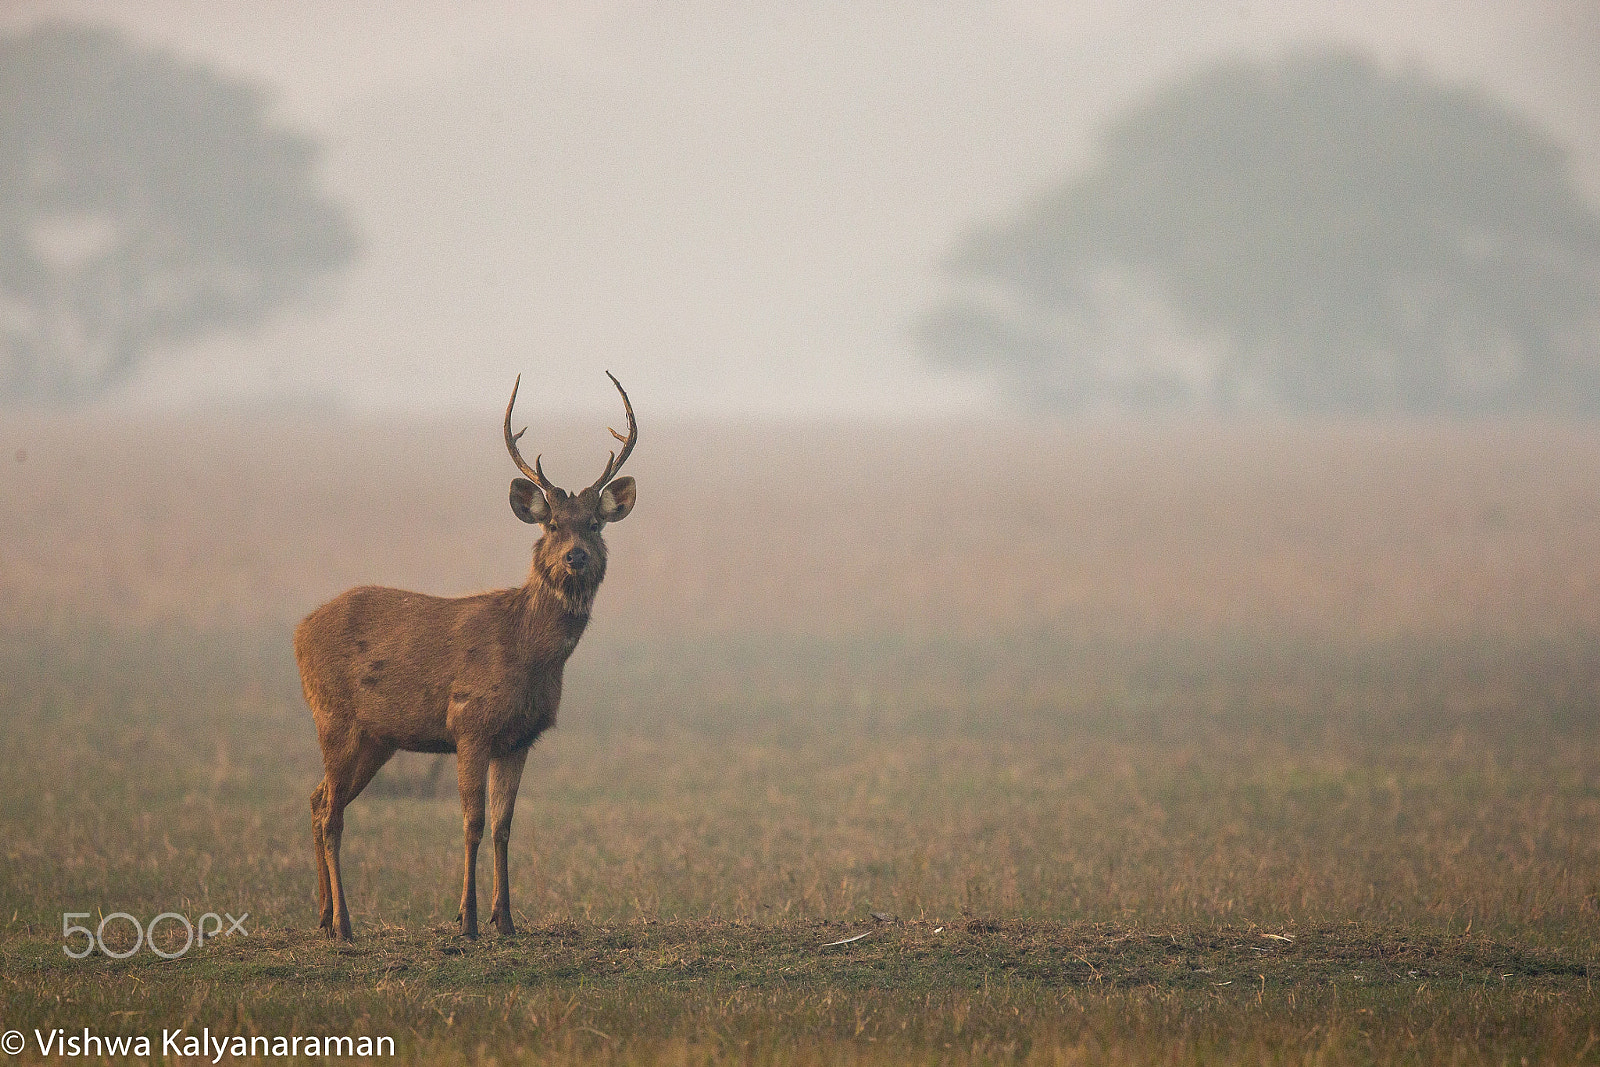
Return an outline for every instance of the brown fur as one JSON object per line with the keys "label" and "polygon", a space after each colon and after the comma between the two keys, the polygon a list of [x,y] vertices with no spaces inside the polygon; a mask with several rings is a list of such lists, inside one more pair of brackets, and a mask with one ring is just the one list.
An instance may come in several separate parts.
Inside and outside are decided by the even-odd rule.
{"label": "brown fur", "polygon": [[[477,937],[475,861],[488,813],[495,854],[492,920],[503,935],[513,934],[506,853],[517,790],[527,752],[537,736],[556,723],[564,666],[587,625],[593,600],[607,568],[602,526],[625,517],[636,499],[633,478],[624,478],[571,495],[553,486],[544,491],[521,477],[512,483],[512,507],[520,519],[543,524],[527,582],[520,587],[448,599],[374,585],[353,588],[309,614],[295,630],[294,645],[306,700],[314,715],[326,773],[311,798],[322,926],[330,936],[352,938],[339,861],[344,810],[397,750],[456,754],[464,816],[466,865],[460,913],[463,934]],[[574,548],[586,557],[573,565]]]}

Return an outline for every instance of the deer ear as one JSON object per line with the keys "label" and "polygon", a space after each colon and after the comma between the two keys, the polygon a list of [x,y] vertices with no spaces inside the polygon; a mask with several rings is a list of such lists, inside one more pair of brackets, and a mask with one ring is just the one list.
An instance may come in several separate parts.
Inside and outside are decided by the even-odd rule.
{"label": "deer ear", "polygon": [[600,518],[608,522],[615,522],[625,518],[634,506],[636,499],[636,483],[632,477],[622,477],[610,482],[600,494],[599,509]]}
{"label": "deer ear", "polygon": [[511,482],[509,495],[511,508],[516,516],[523,522],[531,524],[542,523],[550,517],[550,506],[544,495],[532,481],[524,478],[516,478]]}

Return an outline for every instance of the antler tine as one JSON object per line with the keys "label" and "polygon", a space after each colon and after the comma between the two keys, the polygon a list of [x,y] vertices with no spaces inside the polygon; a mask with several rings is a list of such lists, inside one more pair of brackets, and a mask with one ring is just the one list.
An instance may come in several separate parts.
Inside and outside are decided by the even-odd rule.
{"label": "antler tine", "polygon": [[607,376],[613,383],[623,400],[628,426],[628,433],[625,437],[613,428],[608,427],[609,432],[623,445],[620,454],[615,452],[611,453],[604,472],[591,488],[597,491],[603,488],[619,471],[631,453],[637,441],[637,425],[628,395],[614,375],[606,371]]}
{"label": "antler tine", "polygon": [[533,481],[547,494],[553,494],[559,490],[544,476],[540,462],[543,456],[536,456],[535,464],[530,468],[521,455],[517,443],[520,438],[526,431],[526,427],[514,434],[511,429],[511,417],[520,383],[520,373],[517,377],[505,415],[504,424],[505,441],[511,457],[523,474]]}

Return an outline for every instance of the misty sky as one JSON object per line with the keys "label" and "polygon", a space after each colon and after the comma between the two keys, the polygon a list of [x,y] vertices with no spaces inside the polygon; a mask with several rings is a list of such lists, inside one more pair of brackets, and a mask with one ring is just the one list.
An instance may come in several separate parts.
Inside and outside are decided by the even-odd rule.
{"label": "misty sky", "polygon": [[331,400],[354,408],[496,410],[520,371],[526,409],[612,410],[606,367],[624,380],[642,414],[852,415],[981,411],[995,401],[984,381],[932,373],[918,356],[908,327],[941,294],[940,259],[972,223],[1004,216],[1084,163],[1100,122],[1154,84],[1222,56],[1318,43],[1356,45],[1386,60],[1485,85],[1544,124],[1568,145],[1584,188],[1600,202],[1600,7],[1591,0],[1356,0],[1352,2],[1023,2],[705,4],[356,2],[11,2],[0,27],[53,16],[111,25],[270,87],[280,118],[322,138],[326,184],[350,209],[366,241],[364,257],[318,299],[254,333],[218,337],[154,361],[118,402],[181,406],[218,398]]}

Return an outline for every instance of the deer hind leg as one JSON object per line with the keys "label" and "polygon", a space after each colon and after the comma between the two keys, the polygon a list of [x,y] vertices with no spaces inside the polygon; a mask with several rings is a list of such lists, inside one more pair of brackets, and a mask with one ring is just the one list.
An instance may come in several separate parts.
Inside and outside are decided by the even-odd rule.
{"label": "deer hind leg", "polygon": [[509,897],[508,848],[512,818],[518,789],[528,752],[525,748],[515,753],[494,759],[490,762],[488,776],[490,827],[494,851],[494,883],[491,920],[503,936],[515,935]]}
{"label": "deer hind leg", "polygon": [[337,936],[347,941],[353,940],[348,908],[343,889],[340,856],[344,811],[394,753],[394,748],[358,738],[351,746],[324,747],[326,773],[322,788],[325,792],[326,809],[321,829],[321,833],[329,880],[329,889],[334,911],[329,936]]}
{"label": "deer hind leg", "polygon": [[312,794],[310,802],[312,814],[313,843],[316,858],[318,882],[319,926],[332,937],[334,909],[331,882],[323,829],[328,807],[328,785],[325,777]]}
{"label": "deer hind leg", "polygon": [[458,749],[458,781],[464,816],[465,868],[462,899],[458,919],[463,934],[470,939],[478,937],[475,875],[476,859],[485,824],[486,782],[490,760],[485,750],[463,746]]}

